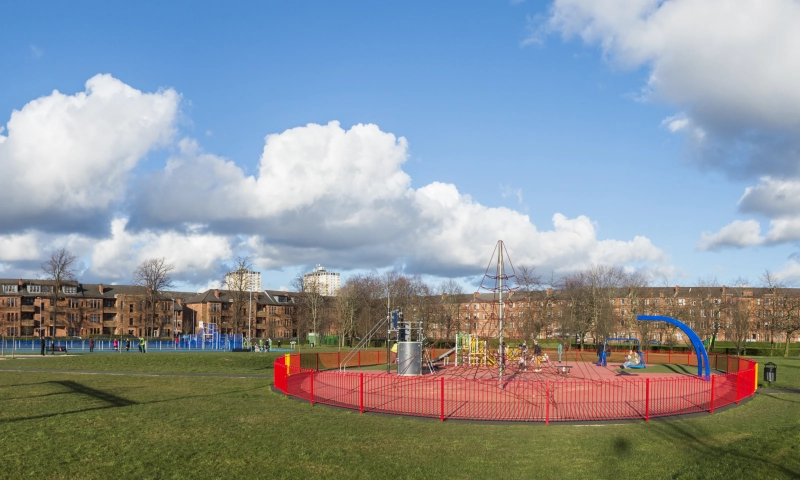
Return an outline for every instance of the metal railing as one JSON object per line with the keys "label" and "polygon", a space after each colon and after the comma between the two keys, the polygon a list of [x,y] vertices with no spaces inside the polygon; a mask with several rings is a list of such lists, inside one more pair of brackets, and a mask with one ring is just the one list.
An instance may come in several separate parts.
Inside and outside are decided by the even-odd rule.
{"label": "metal railing", "polygon": [[[753,395],[756,389],[757,363],[749,359],[716,354],[711,361],[715,370],[727,372],[712,374],[709,380],[689,375],[660,378],[635,377],[600,380],[580,379],[512,380],[499,389],[496,379],[477,380],[439,376],[424,376],[410,377],[375,373],[341,372],[334,370],[343,360],[337,353],[287,355],[277,358],[274,364],[274,386],[285,394],[314,403],[321,403],[360,411],[449,419],[550,422],[565,421],[595,421],[629,419],[643,419],[702,412],[710,412]],[[385,351],[361,351],[355,358],[346,361],[351,366],[379,365],[386,362]]]}

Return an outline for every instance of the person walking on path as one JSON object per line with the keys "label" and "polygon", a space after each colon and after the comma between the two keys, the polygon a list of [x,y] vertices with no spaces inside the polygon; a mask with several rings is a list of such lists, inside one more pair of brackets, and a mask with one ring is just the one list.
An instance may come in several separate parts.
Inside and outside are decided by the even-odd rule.
{"label": "person walking on path", "polygon": [[113,350],[116,351],[118,350],[118,341],[119,340],[115,339],[113,341]]}
{"label": "person walking on path", "polygon": [[130,348],[130,339],[127,339],[126,342],[126,352],[129,352]]}
{"label": "person walking on path", "polygon": [[45,342],[45,338],[42,336],[40,336],[41,355],[44,356],[45,354],[45,346],[46,346]]}
{"label": "person walking on path", "polygon": [[90,337],[89,342],[89,347],[90,353],[93,352],[94,348],[94,339]]}
{"label": "person walking on path", "polygon": [[558,346],[558,363],[562,363],[562,348],[563,348],[561,343],[559,343]]}

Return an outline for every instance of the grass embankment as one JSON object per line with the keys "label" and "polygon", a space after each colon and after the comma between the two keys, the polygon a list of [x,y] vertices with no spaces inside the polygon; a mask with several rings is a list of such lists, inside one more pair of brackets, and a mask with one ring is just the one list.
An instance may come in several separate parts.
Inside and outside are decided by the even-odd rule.
{"label": "grass embankment", "polygon": [[[800,474],[800,394],[760,394],[754,400],[733,409],[697,418],[588,428],[565,425],[498,425],[416,420],[358,413],[305,404],[271,393],[268,380],[248,378],[170,377],[56,374],[34,371],[0,373],[0,438],[4,439],[0,455],[0,478],[382,478],[489,478],[501,470],[503,478],[618,478],[625,470],[643,478],[797,478]],[[47,369],[79,364],[79,370],[139,370],[180,371],[194,363],[193,372],[215,373],[263,371],[266,354],[199,354],[132,355],[127,364],[110,364],[105,356],[91,356],[78,362],[58,356]],[[0,362],[3,367],[32,360]]]}

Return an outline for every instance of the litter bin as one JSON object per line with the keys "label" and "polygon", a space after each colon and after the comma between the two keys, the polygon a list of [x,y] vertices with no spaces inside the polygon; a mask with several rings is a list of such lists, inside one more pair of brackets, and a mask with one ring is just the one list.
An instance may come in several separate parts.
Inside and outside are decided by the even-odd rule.
{"label": "litter bin", "polygon": [[764,381],[770,383],[776,381],[776,365],[772,362],[767,362],[764,366]]}

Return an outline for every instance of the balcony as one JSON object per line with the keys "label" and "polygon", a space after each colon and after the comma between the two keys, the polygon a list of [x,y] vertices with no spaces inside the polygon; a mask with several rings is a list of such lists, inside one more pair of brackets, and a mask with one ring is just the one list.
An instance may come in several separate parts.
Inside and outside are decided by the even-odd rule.
{"label": "balcony", "polygon": [[37,307],[33,305],[24,305],[24,303],[21,307],[21,311],[24,312],[35,312]]}

